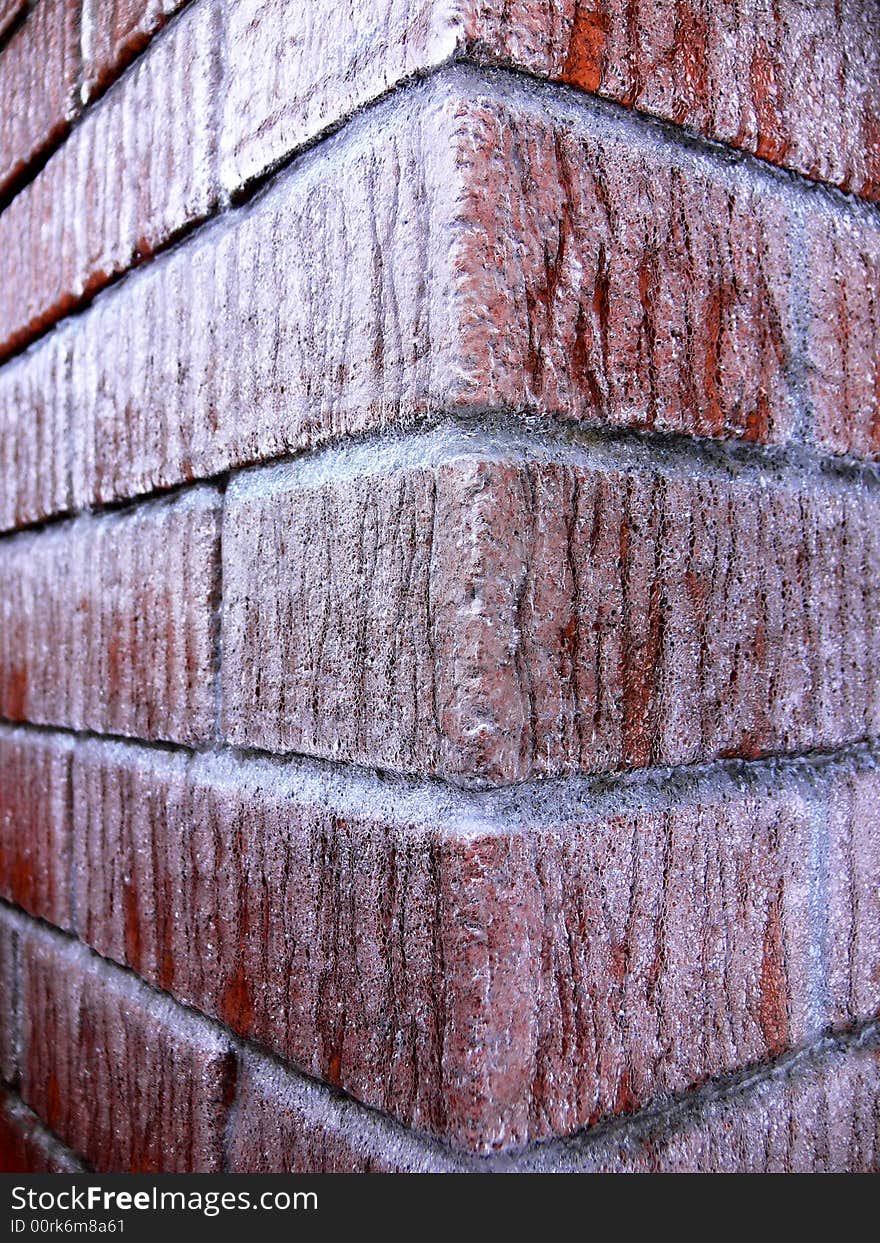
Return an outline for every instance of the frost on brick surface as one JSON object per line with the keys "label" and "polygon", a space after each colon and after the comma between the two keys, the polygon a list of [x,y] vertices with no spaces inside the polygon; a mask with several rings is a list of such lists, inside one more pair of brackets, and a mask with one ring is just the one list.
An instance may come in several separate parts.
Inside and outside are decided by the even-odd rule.
{"label": "frost on brick surface", "polygon": [[[0,356],[27,343],[135,263],[169,242],[180,230],[208,214],[215,204],[211,106],[218,52],[210,6],[196,5],[183,17],[173,39],[160,40],[133,69],[122,84],[89,110],[69,138],[0,215]],[[144,121],[153,114],[166,118],[160,128]],[[104,175],[108,164],[116,175]]]}
{"label": "frost on brick surface", "polygon": [[862,571],[877,560],[874,491],[828,481],[694,463],[656,451],[539,447],[530,439],[448,441],[442,430],[409,445],[412,462],[387,470],[386,453],[350,455],[335,478],[336,453],[323,465],[291,466],[241,479],[229,491],[224,515],[223,730],[232,743],[446,776],[463,784],[496,784],[567,772],[616,770],[833,747],[871,735],[876,726],[878,645],[871,576]]}
{"label": "frost on brick surface", "polygon": [[0,713],[8,719],[184,742],[200,742],[213,735],[214,622],[218,545],[219,495],[206,487],[171,501],[155,502],[126,513],[82,517],[35,532],[23,532],[0,543]]}
{"label": "frost on brick surface", "polygon": [[[688,778],[656,775],[615,785],[576,779],[479,794],[308,763],[228,755],[186,758],[94,739],[76,746],[73,777],[75,906],[80,937],[157,985],[281,1056],[303,1071],[416,1128],[483,1152],[573,1130],[807,1043],[829,1026],[864,1021],[880,1001],[874,986],[876,902],[860,877],[829,882],[823,856],[832,806],[859,780],[863,799],[835,823],[835,851],[861,850],[871,837],[870,797],[877,778],[869,755],[825,767],[782,765],[753,774],[714,770]],[[848,943],[860,945],[861,981],[853,992],[846,967]]]}
{"label": "frost on brick surface", "polygon": [[214,1029],[130,975],[104,962],[78,943],[65,940],[52,931],[33,926],[22,941],[23,1053],[22,1097],[60,1138],[99,1170],[109,1172],[215,1172],[220,1169],[223,1125],[230,1086],[230,1043]]}
{"label": "frost on brick surface", "polygon": [[70,864],[70,821],[68,799],[72,739],[64,736],[47,736],[1,726],[0,731],[0,895],[36,916],[62,927],[70,926],[69,868]]}

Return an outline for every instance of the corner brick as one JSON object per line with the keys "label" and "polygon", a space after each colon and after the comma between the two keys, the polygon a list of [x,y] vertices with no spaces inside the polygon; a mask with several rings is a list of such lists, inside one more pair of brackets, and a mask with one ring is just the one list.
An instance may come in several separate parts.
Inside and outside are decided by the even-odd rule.
{"label": "corner brick", "polygon": [[383,456],[366,450],[241,477],[227,491],[223,543],[223,730],[231,743],[447,777],[463,784],[497,784],[574,771],[600,771],[829,748],[871,736],[878,724],[876,604],[869,570],[877,561],[878,500],[875,492],[808,480],[780,483],[764,474],[732,475],[636,453],[606,456],[510,441],[438,433]]}
{"label": "corner brick", "polygon": [[[283,0],[231,0],[227,7],[227,78],[221,129],[221,177],[227,193],[235,194],[309,140],[412,75],[421,74],[451,59],[461,48],[463,27],[449,0],[376,0],[343,8],[326,0],[314,0],[309,11],[294,12]],[[251,70],[255,63],[263,68],[258,76]]]}
{"label": "corner brick", "polygon": [[200,742],[214,733],[214,650],[220,497],[212,489],[197,489],[175,500],[152,503],[129,513],[82,517],[36,533],[23,533],[0,542],[0,714],[8,719],[183,742]]}
{"label": "corner brick", "polygon": [[94,957],[85,947],[38,927],[29,929],[22,946],[23,1065],[22,1098],[55,1134],[99,1171],[137,1173],[218,1172],[222,1162],[222,1137],[232,1085],[232,1051],[227,1041],[209,1026],[127,974]]}
{"label": "corner brick", "polygon": [[[3,523],[38,520],[64,507],[116,501],[367,430],[499,406],[588,424],[777,443],[800,439],[837,453],[870,453],[878,396],[860,376],[861,347],[853,343],[849,387],[825,382],[814,434],[802,423],[803,371],[832,330],[821,325],[828,312],[804,286],[811,274],[797,263],[804,215],[825,216],[825,205],[784,183],[661,139],[640,122],[608,117],[579,101],[553,99],[529,83],[487,82],[457,67],[362,116],[280,176],[269,192],[128,278],[86,310],[70,339],[41,341],[0,383],[0,412],[11,448],[0,462]],[[872,235],[863,213],[835,202],[836,229],[866,247]],[[801,329],[803,309],[815,305],[815,323]],[[64,371],[47,355],[69,358]]]}
{"label": "corner brick", "polygon": [[[76,91],[80,67],[79,44],[79,5],[68,0],[41,0],[31,10],[3,48],[0,60],[0,196],[4,195],[39,156],[65,135],[78,109]],[[7,2],[0,7],[0,33],[24,6]],[[9,239],[14,253],[19,245]]]}
{"label": "corner brick", "polygon": [[[757,780],[714,775],[663,795],[637,787],[630,796],[602,801],[578,786],[535,786],[529,794],[455,795],[303,765],[217,757],[186,758],[95,740],[78,745],[74,763],[76,929],[94,948],[318,1078],[418,1129],[482,1153],[572,1131],[810,1042],[832,1023],[866,1020],[880,1007],[876,983],[851,996],[840,939],[823,945],[822,924],[845,922],[854,944],[870,943],[877,913],[858,888],[821,882],[827,791],[845,799],[851,782],[870,782],[873,770],[832,770],[815,790],[806,778],[769,771]],[[854,838],[870,832],[870,802],[850,814]]]}
{"label": "corner brick", "polygon": [[0,727],[0,895],[32,914],[62,927],[68,927],[71,919],[69,883],[71,838],[70,773],[72,740],[64,737],[46,736]]}
{"label": "corner brick", "polygon": [[25,1106],[13,1096],[0,1090],[0,1173],[69,1173],[82,1172],[84,1168],[77,1158],[48,1132]]}
{"label": "corner brick", "polygon": [[[335,119],[409,77],[456,57],[468,57],[488,66],[510,66],[552,81],[570,84],[779,165],[875,200],[880,198],[880,18],[874,5],[863,0],[819,0],[808,6],[797,0],[749,0],[736,6],[642,0],[639,4],[610,0],[584,5],[575,0],[461,0],[377,0],[348,12],[328,0],[314,3],[306,20],[280,0],[233,0],[228,17],[230,79],[223,122],[224,178],[230,189],[257,177]],[[255,79],[249,68],[256,62],[266,70]]]}
{"label": "corner brick", "polygon": [[[88,112],[71,136],[0,216],[0,356],[22,346],[138,261],[168,243],[186,226],[208,215],[216,202],[211,104],[216,84],[218,53],[213,4],[200,4],[180,20],[171,37],[157,41],[121,86]],[[149,118],[162,118],[160,131]]]}
{"label": "corner brick", "polygon": [[815,1052],[721,1091],[686,1098],[649,1117],[624,1120],[596,1136],[586,1133],[572,1142],[542,1144],[526,1153],[479,1159],[463,1157],[415,1140],[388,1122],[293,1076],[264,1059],[249,1057],[243,1064],[240,1099],[231,1133],[230,1166],[236,1172],[353,1173],[467,1172],[472,1173],[811,1173],[880,1172],[880,1050],[870,1043]]}

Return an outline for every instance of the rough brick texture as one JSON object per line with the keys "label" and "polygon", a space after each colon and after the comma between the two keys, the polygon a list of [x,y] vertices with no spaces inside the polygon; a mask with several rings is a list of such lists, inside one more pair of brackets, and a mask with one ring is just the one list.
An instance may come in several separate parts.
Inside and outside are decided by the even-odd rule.
{"label": "rough brick texture", "polygon": [[70,920],[70,897],[69,892],[71,812],[71,739],[0,728],[0,896],[33,914],[61,927],[68,927]]}
{"label": "rough brick texture", "polygon": [[[510,82],[486,85],[456,69],[357,121],[283,174],[268,195],[111,290],[69,331],[56,332],[6,368],[0,379],[4,524],[36,520],[69,507],[125,498],[367,428],[498,406],[616,427],[775,443],[797,441],[839,454],[874,454],[880,397],[875,374],[880,325],[880,233],[874,216],[660,138],[650,130]],[[66,289],[75,249],[47,271]],[[28,281],[9,279],[7,298],[26,301]],[[111,231],[123,235],[131,219],[128,208],[114,212]],[[171,177],[155,193],[180,203]],[[109,95],[93,117],[111,116]]]}
{"label": "rough brick texture", "polygon": [[33,927],[22,943],[22,1098],[66,1144],[99,1169],[110,1172],[210,1172],[220,1169],[225,1106],[231,1089],[232,1051],[222,1036],[131,977],[114,971],[79,945]]}
{"label": "rough brick texture", "polygon": [[17,20],[27,7],[28,0],[0,0],[0,36],[5,35],[9,29]]}
{"label": "rough brick texture", "polygon": [[16,1084],[19,1073],[19,1041],[20,995],[18,945],[24,922],[21,916],[4,906],[0,906],[0,998],[3,1002],[0,1006],[0,1081],[9,1084]]}
{"label": "rough brick texture", "polygon": [[[810,1042],[827,1026],[864,1022],[880,1010],[880,907],[875,883],[880,837],[872,810],[879,790],[874,768],[829,770],[815,788],[798,768],[752,787],[720,773],[670,798],[636,786],[621,802],[536,786],[531,805],[478,796],[447,797],[364,778],[338,783],[323,769],[167,755],[97,740],[79,745],[74,760],[75,901],[78,933],[96,949],[319,1077],[418,1127],[483,1150],[562,1132]],[[826,877],[829,853],[849,862]]]}
{"label": "rough brick texture", "polygon": [[384,458],[354,454],[244,477],[229,489],[224,521],[223,728],[231,742],[280,752],[293,751],[414,772],[434,772],[463,783],[501,783],[569,771],[607,770],[832,747],[874,734],[878,721],[876,607],[871,566],[878,565],[876,492],[746,474],[736,477],[688,465],[663,473],[660,455],[589,456],[542,456],[517,441],[487,441],[481,454],[476,438],[439,435]]}
{"label": "rough brick texture", "polygon": [[175,501],[154,503],[129,513],[87,516],[35,533],[24,533],[0,543],[0,713],[4,718],[143,737],[200,743],[214,735],[215,626],[219,499],[212,489],[198,489]]}
{"label": "rough brick texture", "polygon": [[874,0],[351,0],[0,0],[0,1166],[11,1171],[459,1171],[870,1170],[880,1166],[880,629],[880,10]]}
{"label": "rough brick texture", "polygon": [[200,5],[179,21],[172,38],[158,40],[120,86],[88,112],[67,141],[0,216],[0,354],[24,344],[136,262],[172,240],[175,234],[210,211],[216,196],[210,137],[209,107],[218,72],[213,7]]}
{"label": "rough brick texture", "polygon": [[243,1062],[240,1103],[235,1114],[230,1147],[230,1169],[242,1171],[312,1173],[408,1173],[412,1172],[589,1173],[708,1172],[777,1173],[880,1172],[880,1051],[875,1044],[853,1049],[837,1049],[717,1096],[696,1100],[632,1126],[612,1128],[606,1138],[575,1144],[542,1146],[525,1155],[474,1163],[441,1149],[415,1144],[407,1135],[373,1115],[360,1115],[344,1101],[321,1093],[270,1064],[254,1059]]}
{"label": "rough brick texture", "polygon": [[42,1126],[36,1116],[11,1095],[0,1090],[0,1173],[74,1173],[82,1170],[83,1166],[70,1151],[64,1148],[46,1128]]}
{"label": "rough brick texture", "polygon": [[[227,184],[235,186],[261,173],[338,116],[413,74],[455,57],[523,68],[536,75],[582,88],[774,163],[872,199],[880,198],[880,16],[872,0],[750,1],[736,5],[599,0],[591,5],[572,0],[384,0],[344,7],[326,0],[294,13],[283,0],[232,0],[228,20],[229,59],[232,70],[223,125]],[[255,58],[263,70],[253,81],[249,69]]]}
{"label": "rough brick texture", "polygon": [[[78,79],[80,70],[78,6],[68,0],[42,0],[34,5],[0,52],[0,202],[5,197],[14,182],[38,156],[59,140],[67,130],[76,112]],[[0,36],[4,26],[21,6],[5,4],[0,11]],[[7,232],[3,245],[18,249]]]}
{"label": "rough brick texture", "polygon": [[82,0],[83,94],[86,99],[91,99],[107,87],[131,61],[142,52],[156,33],[178,9],[183,7],[187,0]]}

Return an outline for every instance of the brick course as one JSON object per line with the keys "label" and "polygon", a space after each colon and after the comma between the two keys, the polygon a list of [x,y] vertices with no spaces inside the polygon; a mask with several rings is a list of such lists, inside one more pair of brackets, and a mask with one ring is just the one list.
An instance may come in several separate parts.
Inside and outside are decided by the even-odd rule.
{"label": "brick course", "polygon": [[[485,1151],[577,1127],[814,1040],[827,1026],[864,1022],[880,1009],[880,911],[870,879],[877,834],[871,810],[878,789],[873,767],[831,769],[815,790],[802,769],[749,781],[718,774],[686,793],[630,792],[629,804],[599,806],[587,787],[573,806],[564,789],[535,787],[532,808],[497,796],[449,796],[359,777],[339,782],[324,770],[265,761],[177,757],[97,740],[79,745],[74,760],[74,820],[77,932],[100,952],[323,1080],[420,1128]],[[842,867],[823,878],[829,850],[860,861],[850,884]]]}
{"label": "brick course", "polygon": [[[42,0],[34,5],[0,51],[0,201],[5,198],[15,182],[41,154],[50,149],[65,135],[77,111],[77,90],[80,67],[78,6],[66,0]],[[0,17],[0,33],[23,5],[4,5]],[[6,233],[3,245],[12,244],[10,234]]]}
{"label": "brick course", "polygon": [[223,729],[234,744],[298,752],[411,772],[433,772],[463,784],[495,784],[573,771],[601,771],[826,748],[872,735],[877,722],[875,609],[867,566],[876,564],[874,492],[722,473],[686,464],[662,472],[660,454],[608,457],[508,440],[437,434],[382,457],[356,453],[243,477],[229,488],[224,518]]}
{"label": "brick course", "polygon": [[71,917],[69,892],[71,816],[71,767],[72,739],[62,736],[42,736],[0,727],[0,896],[32,914],[63,928],[69,927]]}
{"label": "brick course", "polygon": [[65,1149],[40,1123],[34,1115],[11,1095],[0,1090],[0,1173],[74,1173],[83,1171],[83,1166],[70,1151]]}

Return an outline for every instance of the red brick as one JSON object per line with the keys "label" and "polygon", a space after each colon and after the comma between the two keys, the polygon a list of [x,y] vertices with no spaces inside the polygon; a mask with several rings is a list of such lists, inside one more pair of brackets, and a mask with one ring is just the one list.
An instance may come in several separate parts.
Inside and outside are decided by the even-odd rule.
{"label": "red brick", "polygon": [[4,34],[8,29],[19,17],[27,6],[30,0],[0,0],[0,35]]}
{"label": "red brick", "polygon": [[347,1099],[289,1073],[284,1067],[251,1053],[242,1058],[236,1107],[232,1115],[229,1145],[229,1172],[234,1173],[450,1173],[462,1168],[461,1159],[426,1144],[380,1116],[368,1113]]}
{"label": "red brick", "polygon": [[4,905],[0,904],[0,1000],[0,1081],[14,1085],[18,1081],[19,1066],[19,943],[24,923],[23,916]]}
{"label": "red brick", "polygon": [[38,532],[17,535],[0,542],[0,714],[7,719],[190,743],[208,740],[214,733],[214,656],[220,498],[212,489],[197,489],[173,501],[156,502],[126,513],[82,517]]}
{"label": "red brick", "polygon": [[460,109],[457,138],[462,182],[456,206],[460,235],[457,263],[463,405],[531,410],[583,421],[696,435],[785,441],[792,436],[795,397],[790,365],[797,347],[793,301],[792,236],[800,205],[776,183],[661,140],[652,132],[522,87],[472,88],[466,109]]}
{"label": "red brick", "polygon": [[[416,1128],[482,1151],[565,1133],[810,1042],[830,1023],[864,1021],[880,1008],[876,978],[851,995],[841,937],[823,942],[822,926],[846,922],[855,944],[874,938],[876,903],[851,904],[862,890],[823,880],[826,789],[845,799],[850,782],[877,779],[834,769],[813,789],[798,771],[709,776],[689,786],[673,782],[665,795],[641,784],[602,800],[588,785],[538,786],[528,792],[468,796],[290,763],[173,755],[97,740],[78,745],[74,765],[76,930],[98,950],[300,1068]],[[850,816],[854,839],[872,833],[868,800]]]}
{"label": "red brick", "polygon": [[[489,85],[458,68],[358,119],[282,175],[270,192],[109,291],[78,321],[76,333],[53,345],[54,333],[15,365],[10,383],[28,405],[14,405],[4,421],[28,471],[18,480],[16,458],[3,462],[4,522],[38,520],[61,508],[118,500],[379,426],[500,406],[593,424],[775,442],[801,437],[801,314],[800,215],[821,206],[778,181],[659,140],[642,125],[603,117],[525,86]],[[850,420],[836,441],[817,429],[818,444],[839,453],[870,448],[871,407],[856,415],[849,397],[831,389],[824,421]],[[837,203],[833,211],[859,235],[863,215]],[[42,466],[32,484],[31,462]]]}
{"label": "red brick", "polygon": [[466,1172],[473,1173],[831,1173],[880,1172],[880,1050],[871,1045],[821,1051],[746,1079],[743,1084],[676,1102],[667,1110],[622,1122],[599,1136],[542,1145],[526,1153],[473,1160],[418,1141],[386,1121],[293,1076],[268,1061],[250,1056],[243,1063],[239,1100],[231,1129],[230,1168],[233,1172],[354,1173]]}
{"label": "red brick", "polygon": [[[233,0],[228,17],[230,80],[223,123],[224,177],[230,190],[259,175],[342,115],[414,74],[465,56],[487,65],[509,65],[554,81],[568,83],[795,171],[874,199],[880,198],[880,18],[871,0],[819,0],[807,6],[799,0],[745,0],[735,5],[688,0],[673,6],[661,0],[602,0],[585,6],[577,0],[463,0],[378,0],[350,11],[327,0],[295,13],[281,0]],[[265,69],[256,77],[249,70],[255,62]]]}
{"label": "red brick", "polygon": [[99,1171],[139,1173],[216,1172],[221,1168],[223,1129],[232,1086],[232,1052],[229,1043],[211,1027],[128,975],[94,957],[85,947],[36,926],[29,930],[22,946],[22,1002],[23,1016],[22,1097],[49,1129]]}
{"label": "red brick", "polygon": [[538,0],[466,0],[463,16],[466,46],[481,60],[506,62],[550,78],[568,82],[645,113],[649,113],[774,163],[873,199],[880,199],[880,13],[872,0],[812,0],[749,0],[735,5],[688,0],[672,5],[660,0],[602,0],[586,5],[570,0],[548,5]]}
{"label": "red brick", "polygon": [[72,739],[45,735],[0,727],[0,895],[32,914],[62,927],[70,926],[69,874],[70,870],[70,767]]}
{"label": "red brick", "polygon": [[601,771],[836,747],[875,734],[880,713],[874,567],[877,562],[878,498],[874,491],[824,483],[817,477],[782,483],[763,473],[728,474],[635,451],[619,454],[536,447],[536,442],[439,433],[385,453],[364,449],[241,477],[229,487],[224,514],[223,730],[231,743],[279,752],[295,752],[416,773],[435,773],[463,784],[496,784],[575,771]]}
{"label": "red brick", "polygon": [[12,1095],[0,1090],[0,1173],[72,1173],[84,1170],[82,1164],[43,1127],[33,1113]]}
{"label": "red brick", "polygon": [[832,1022],[845,1025],[874,1014],[880,1017],[880,842],[880,781],[875,773],[866,771],[841,780],[834,787],[829,813],[827,872],[829,895],[825,951],[829,967],[829,993],[834,1008]]}
{"label": "red brick", "polygon": [[753,1083],[668,1116],[656,1118],[613,1133],[605,1142],[564,1149],[554,1146],[518,1166],[526,1171],[641,1173],[709,1172],[714,1173],[835,1173],[880,1172],[880,1050],[875,1045],[845,1049],[810,1058]]}
{"label": "red brick", "polygon": [[187,0],[111,0],[83,0],[82,11],[83,41],[83,95],[90,99],[105,89],[115,80],[128,64],[146,48],[152,38],[175,12],[184,6]]}
{"label": "red brick", "polygon": [[[228,73],[221,130],[221,176],[225,189],[232,195],[349,114],[410,77],[441,65],[463,50],[461,18],[445,0],[373,0],[368,4],[341,5],[322,0],[312,0],[311,6],[294,10],[282,0],[229,0],[226,20]],[[260,64],[260,74],[253,73],[253,64]]]}
{"label": "red brick", "polygon": [[44,517],[69,511],[71,507],[70,478],[70,457],[71,423],[68,387],[70,379],[71,334],[69,330],[54,333],[21,357],[10,361],[0,368],[0,529],[6,531]]}
{"label": "red brick", "polygon": [[209,214],[216,202],[211,108],[217,82],[219,53],[213,5],[198,5],[150,49],[121,86],[88,112],[71,136],[0,216],[0,321],[4,325],[0,355],[26,343],[136,262],[170,242],[182,229]]}
{"label": "red brick", "polygon": [[[80,66],[78,5],[65,0],[40,0],[14,32],[0,55],[0,197],[5,193],[34,160],[63,137],[77,111],[76,93]],[[4,4],[0,10],[0,31],[8,22],[10,9],[14,12],[24,6]],[[17,247],[8,233],[3,243]]]}
{"label": "red brick", "polygon": [[813,424],[812,439],[832,453],[849,453],[865,457],[880,454],[880,228],[875,215],[846,215],[828,209],[810,214],[806,227],[806,316],[807,332],[806,353],[807,397]]}

